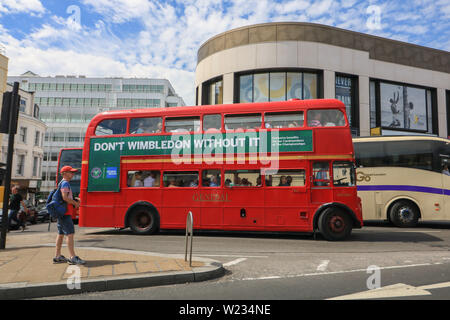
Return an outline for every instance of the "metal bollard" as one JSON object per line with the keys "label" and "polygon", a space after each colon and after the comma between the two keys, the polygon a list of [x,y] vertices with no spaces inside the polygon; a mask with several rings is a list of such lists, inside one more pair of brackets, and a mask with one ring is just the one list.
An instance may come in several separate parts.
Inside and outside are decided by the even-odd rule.
{"label": "metal bollard", "polygon": [[187,261],[188,247],[188,233],[190,236],[190,244],[189,265],[191,268],[192,264],[192,253],[193,233],[193,216],[191,211],[188,212],[186,223],[186,234],[185,241],[186,245],[185,252],[185,261]]}

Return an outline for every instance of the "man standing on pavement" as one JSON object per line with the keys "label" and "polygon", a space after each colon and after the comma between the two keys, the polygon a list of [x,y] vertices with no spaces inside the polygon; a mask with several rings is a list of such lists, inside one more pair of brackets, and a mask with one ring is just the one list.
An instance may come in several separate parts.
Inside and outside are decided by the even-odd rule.
{"label": "man standing on pavement", "polygon": [[[73,208],[79,208],[79,202],[73,199],[72,191],[69,183],[72,179],[74,175],[78,170],[74,169],[70,166],[64,166],[60,171],[63,178],[60,184],[61,193],[55,196],[63,197],[61,198],[67,205],[67,210],[65,215],[57,220],[58,235],[56,239],[56,253],[53,259],[53,263],[63,263],[67,262],[70,264],[85,264],[86,262],[78,257],[75,253],[74,246],[74,225],[72,219]],[[70,259],[66,259],[61,253],[61,249],[64,237],[65,235],[67,238],[67,244],[70,255]]]}

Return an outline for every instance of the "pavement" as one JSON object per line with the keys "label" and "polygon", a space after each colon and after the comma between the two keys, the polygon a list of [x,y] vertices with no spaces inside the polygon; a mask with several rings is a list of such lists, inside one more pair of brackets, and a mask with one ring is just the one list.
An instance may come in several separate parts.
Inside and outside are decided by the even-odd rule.
{"label": "pavement", "polygon": [[[96,236],[92,234],[93,229],[83,228],[78,228],[75,234],[75,250],[77,255],[87,262],[85,265],[76,266],[65,263],[59,264],[53,264],[52,260],[55,254],[56,227],[52,224],[51,232],[10,231],[7,235],[6,249],[0,251],[0,299],[22,299],[66,295],[89,292],[126,289],[203,281],[217,278],[223,276],[225,271],[221,263],[214,260],[192,256],[192,266],[184,258],[184,254],[168,254],[110,248],[83,247],[77,246],[77,241],[84,242],[95,240]],[[62,254],[68,258],[69,254],[65,244],[62,249]]]}

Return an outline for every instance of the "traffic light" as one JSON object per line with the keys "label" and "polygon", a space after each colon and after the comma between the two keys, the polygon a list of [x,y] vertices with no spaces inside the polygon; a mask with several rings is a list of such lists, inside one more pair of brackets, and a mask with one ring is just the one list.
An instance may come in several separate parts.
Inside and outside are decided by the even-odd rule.
{"label": "traffic light", "polygon": [[[3,99],[1,112],[0,127],[0,133],[5,133],[16,134],[17,130],[18,117],[19,113],[19,107],[20,97],[17,92],[18,90],[18,82],[17,84],[17,90],[13,90],[13,92],[5,92],[3,95]],[[16,88],[16,82],[15,85]]]}
{"label": "traffic light", "polygon": [[0,161],[0,185],[2,185],[4,180],[6,176],[6,170],[7,172],[6,165],[7,167],[6,163],[1,163]]}

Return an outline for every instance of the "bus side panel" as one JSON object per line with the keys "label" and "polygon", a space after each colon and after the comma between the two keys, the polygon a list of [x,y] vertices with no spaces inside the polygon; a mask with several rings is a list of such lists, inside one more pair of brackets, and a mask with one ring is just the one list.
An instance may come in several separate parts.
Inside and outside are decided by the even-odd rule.
{"label": "bus side panel", "polygon": [[119,194],[112,192],[86,192],[86,199],[85,204],[82,210],[83,214],[82,222],[80,222],[80,226],[97,227],[115,227],[115,220],[111,218],[114,216],[115,206],[116,200]]}
{"label": "bus side panel", "polygon": [[265,191],[265,212],[266,230],[272,230],[301,231],[312,231],[311,214],[309,207],[309,196],[306,187],[297,187],[293,188],[289,187],[267,187]]}
{"label": "bus side panel", "polygon": [[192,211],[194,223],[194,228],[199,228],[201,219],[200,214],[200,202],[194,201],[195,197],[195,193],[199,188],[190,188],[178,187],[170,188],[166,187],[162,193],[162,208],[160,213],[161,229],[176,229],[185,228],[187,216],[189,211]]}
{"label": "bus side panel", "polygon": [[264,191],[262,187],[232,187],[227,189],[230,201],[224,202],[223,221],[223,229],[228,230],[250,229],[255,230],[264,230]]}

